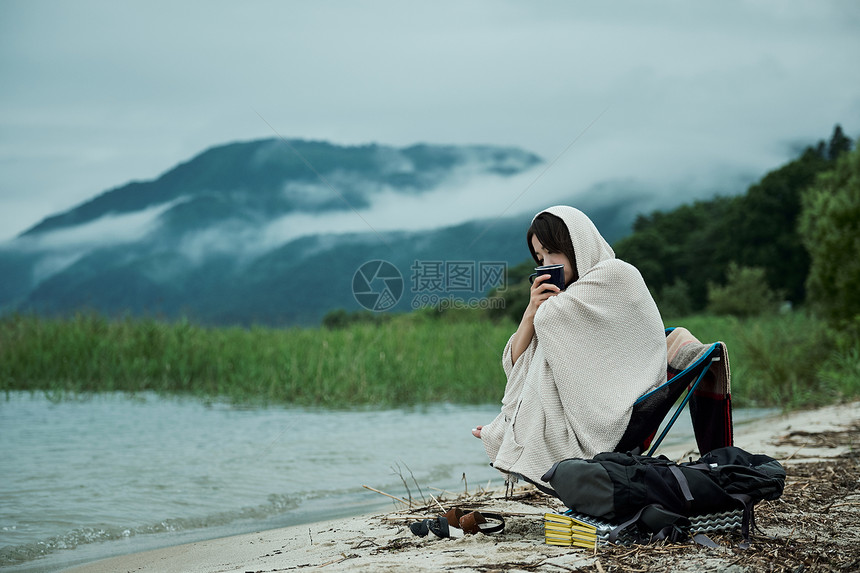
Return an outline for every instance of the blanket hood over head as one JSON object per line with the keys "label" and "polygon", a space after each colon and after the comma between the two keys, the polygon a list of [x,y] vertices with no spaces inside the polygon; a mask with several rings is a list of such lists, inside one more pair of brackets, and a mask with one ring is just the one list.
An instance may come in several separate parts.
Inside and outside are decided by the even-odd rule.
{"label": "blanket hood over head", "polygon": [[579,278],[560,293],[541,304],[534,317],[534,335],[526,351],[513,362],[511,348],[513,335],[504,350],[503,361],[507,382],[501,413],[492,423],[482,429],[481,437],[494,466],[503,471],[520,474],[536,482],[555,462],[572,457],[591,457],[600,452],[613,450],[626,429],[634,400],[666,380],[666,342],[661,316],[640,274],[632,265],[615,258],[613,250],[586,215],[571,206],[555,206],[544,211],[562,219],[570,232]]}
{"label": "blanket hood over head", "polygon": [[[569,206],[553,206],[534,216],[533,221],[542,213],[549,213],[558,217],[563,220],[571,234],[571,239],[576,257],[576,263],[578,276],[582,277],[599,262],[615,258],[615,252],[602,236],[592,221],[581,211]],[[574,228],[576,232],[570,232]]]}

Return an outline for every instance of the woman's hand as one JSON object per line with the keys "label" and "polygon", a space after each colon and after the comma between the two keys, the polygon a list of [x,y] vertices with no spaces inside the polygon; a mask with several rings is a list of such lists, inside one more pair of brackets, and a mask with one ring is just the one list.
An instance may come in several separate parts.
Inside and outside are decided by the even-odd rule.
{"label": "woman's hand", "polygon": [[480,439],[481,437],[481,431],[483,426],[477,426],[476,428],[472,429],[472,434],[476,437]]}
{"label": "woman's hand", "polygon": [[544,283],[552,276],[547,274],[536,277],[530,289],[530,299],[518,328],[512,340],[511,355],[512,363],[515,363],[529,345],[535,332],[534,325],[534,318],[538,308],[551,296],[555,296],[561,292],[558,286],[551,283]]}
{"label": "woman's hand", "polygon": [[536,277],[530,289],[530,301],[526,312],[531,314],[532,319],[534,314],[542,303],[546,301],[549,297],[559,294],[561,291],[558,286],[552,283],[545,282],[551,278],[551,275],[545,274]]}

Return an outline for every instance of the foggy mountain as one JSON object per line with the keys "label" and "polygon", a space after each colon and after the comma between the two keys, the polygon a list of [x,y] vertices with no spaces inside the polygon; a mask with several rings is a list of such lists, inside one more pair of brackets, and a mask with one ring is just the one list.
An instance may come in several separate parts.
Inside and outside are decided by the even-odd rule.
{"label": "foggy mountain", "polygon": [[[466,203],[484,201],[505,205],[497,190],[519,177],[534,178],[543,160],[532,153],[511,147],[418,145],[402,148],[378,145],[340,146],[318,141],[268,139],[215,146],[153,180],[132,182],[103,193],[70,210],[51,216],[0,247],[0,311],[59,315],[92,310],[112,316],[152,316],[217,325],[315,325],[331,309],[361,310],[354,281],[367,279],[357,288],[379,293],[391,284],[392,276],[368,276],[364,262],[386,260],[399,271],[395,300],[389,300],[383,310],[406,311],[432,297],[481,297],[493,285],[481,280],[481,265],[517,264],[527,257],[524,234],[532,214],[491,217],[502,208],[471,219]],[[598,193],[583,206],[610,241],[628,231],[633,217],[628,198]],[[458,283],[443,283],[454,267],[471,274],[471,283],[461,271]],[[429,281],[435,271],[442,282]]]}

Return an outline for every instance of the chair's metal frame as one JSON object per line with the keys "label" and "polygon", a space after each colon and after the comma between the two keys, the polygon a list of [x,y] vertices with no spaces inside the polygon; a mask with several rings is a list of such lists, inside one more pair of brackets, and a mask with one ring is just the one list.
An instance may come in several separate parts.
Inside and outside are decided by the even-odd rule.
{"label": "chair's metal frame", "polygon": [[[659,436],[654,442],[646,455],[650,456],[654,453],[670,430],[683,410],[686,406],[699,384],[709,370],[713,363],[721,360],[720,353],[720,343],[717,342],[712,344],[707,352],[704,354],[695,362],[687,368],[674,376],[670,381],[675,381],[675,378],[686,375],[691,372],[695,372],[696,368],[702,368],[694,383],[689,385],[688,389],[681,402],[676,408],[671,418]],[[636,401],[638,402],[646,397],[647,395]],[[705,362],[706,366],[702,367]]]}
{"label": "chair's metal frame", "polygon": [[[686,395],[681,391],[674,400],[675,402],[683,395],[681,402],[677,405],[668,422],[658,437],[651,443],[647,453],[648,457],[653,455],[675,423],[680,414],[687,405],[702,380],[713,364],[721,360],[722,343],[716,342],[711,344],[708,350],[692,364],[685,369],[679,372],[662,385],[637,399],[634,403],[634,408],[654,394],[674,385],[682,383],[695,377],[694,381],[686,383]],[[656,435],[666,415],[650,426],[652,430],[642,439],[646,441],[648,436]],[[667,328],[665,331],[667,336],[675,328]],[[672,405],[665,410],[667,414],[671,411]]]}

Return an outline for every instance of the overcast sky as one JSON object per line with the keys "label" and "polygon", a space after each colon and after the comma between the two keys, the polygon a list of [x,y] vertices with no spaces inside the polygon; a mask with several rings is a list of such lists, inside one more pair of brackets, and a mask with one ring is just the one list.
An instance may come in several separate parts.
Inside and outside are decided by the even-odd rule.
{"label": "overcast sky", "polygon": [[484,143],[521,146],[557,163],[536,182],[530,175],[502,199],[476,203],[490,217],[532,209],[605,181],[628,180],[663,193],[738,192],[731,181],[758,177],[796,154],[797,145],[828,137],[837,122],[855,139],[860,132],[860,3],[843,1],[699,2],[395,1],[207,2],[0,0],[0,241],[7,240],[46,217],[131,180],[151,179],[211,146],[232,141],[274,137],[323,139],[342,144]]}

